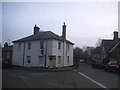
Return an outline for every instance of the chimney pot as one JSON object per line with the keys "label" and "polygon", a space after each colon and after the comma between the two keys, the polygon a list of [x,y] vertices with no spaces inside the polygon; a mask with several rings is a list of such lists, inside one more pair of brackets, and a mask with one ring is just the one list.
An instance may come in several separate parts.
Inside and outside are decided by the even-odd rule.
{"label": "chimney pot", "polygon": [[39,29],[41,29],[37,26],[36,25],[35,23],[34,30],[34,35],[38,33],[39,33]]}
{"label": "chimney pot", "polygon": [[64,21],[64,23],[62,33],[62,38],[65,39],[66,39],[66,26]]}
{"label": "chimney pot", "polygon": [[118,32],[116,31],[114,31],[114,40],[117,40],[118,38]]}

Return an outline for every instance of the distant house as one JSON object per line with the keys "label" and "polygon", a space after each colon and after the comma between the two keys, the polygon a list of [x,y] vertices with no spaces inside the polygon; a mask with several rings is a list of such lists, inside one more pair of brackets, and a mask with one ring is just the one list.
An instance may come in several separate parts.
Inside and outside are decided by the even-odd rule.
{"label": "distant house", "polygon": [[93,47],[89,47],[88,45],[86,52],[87,52],[89,57],[91,57],[93,52],[95,48]]}
{"label": "distant house", "polygon": [[64,22],[64,25],[62,27],[62,36],[60,36],[50,31],[39,31],[40,28],[35,25],[34,27],[34,31],[33,35],[31,35],[27,37],[17,40],[13,41],[14,45],[13,46],[13,59],[12,64],[15,65],[29,67],[49,67],[47,68],[61,67],[72,66],[73,64],[73,43],[67,40],[66,39],[66,26]]}
{"label": "distant house", "polygon": [[96,47],[93,52],[93,54],[92,58],[95,59],[101,59],[101,47]]}
{"label": "distant house", "polygon": [[104,39],[102,40],[101,47],[101,58],[103,59],[108,58],[113,59],[117,58],[117,53],[116,55],[117,51],[116,53],[114,52],[114,56],[112,52],[116,50],[114,49],[116,48],[117,49],[119,45],[120,39],[119,37],[118,39],[118,32],[116,31],[114,32],[114,36],[113,40],[110,40],[106,39],[108,40]]}
{"label": "distant house", "polygon": [[13,45],[8,45],[7,41],[4,45],[4,47],[2,49],[2,58],[5,59],[9,59],[11,63],[12,61],[12,57],[13,49]]}

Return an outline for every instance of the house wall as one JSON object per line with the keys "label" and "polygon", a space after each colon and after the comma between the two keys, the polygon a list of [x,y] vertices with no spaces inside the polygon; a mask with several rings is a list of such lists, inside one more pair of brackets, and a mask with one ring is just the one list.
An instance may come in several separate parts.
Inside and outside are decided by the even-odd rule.
{"label": "house wall", "polygon": [[[69,56],[69,62],[67,64],[67,58],[66,60],[66,64],[64,65],[69,66],[73,65],[73,45],[69,44],[69,51],[67,51],[67,55],[65,56]],[[66,48],[66,50],[67,50],[67,49]]]}
{"label": "house wall", "polygon": [[[48,67],[49,63],[48,58],[49,60],[48,56],[51,55],[52,55],[52,40],[44,40],[44,55],[41,54],[40,43],[40,41],[31,41],[31,49],[28,49],[28,42],[20,42],[20,49],[19,46],[19,41],[18,43],[14,43],[13,48],[13,59],[12,64],[15,65],[21,66],[25,66],[32,67],[30,66],[35,67],[40,67],[39,60],[39,56],[43,56],[44,60],[45,58],[45,53],[47,58],[46,57],[46,67]],[[27,56],[31,56],[31,63],[27,63]],[[45,64],[45,60],[43,64],[42,66],[44,66]]]}
{"label": "house wall", "polygon": [[52,55],[52,49],[53,45],[52,47],[53,43],[52,45],[53,41],[54,40],[49,39],[51,40],[46,40],[45,46],[46,50],[46,67],[49,67],[49,56]]}
{"label": "house wall", "polygon": [[[30,41],[31,45],[31,49],[28,49],[28,43],[30,42],[26,42],[25,43],[25,50],[24,63],[25,61],[24,66],[27,66],[32,67],[30,66],[34,67],[39,66],[39,56],[44,56],[42,55],[41,55],[40,42],[38,41],[32,41],[31,43]],[[28,63],[27,60],[27,56],[31,56],[31,63]],[[43,58],[44,58],[45,57],[43,57]]]}
{"label": "house wall", "polygon": [[[58,67],[69,66],[73,65],[73,47],[70,43],[69,46],[69,51],[66,52],[66,42],[63,43],[62,41],[47,39],[49,40],[44,40],[44,48],[43,46],[44,51],[44,55],[41,54],[40,41],[30,41],[31,45],[31,49],[28,49],[28,43],[30,42],[22,42],[14,43],[13,48],[13,59],[12,64],[15,65],[21,66],[32,67],[39,67],[43,66],[44,67],[48,67],[49,65],[49,56],[56,56],[56,60],[55,63],[56,63],[55,67]],[[40,64],[39,60],[39,56],[43,56],[44,61],[43,64]],[[27,58],[27,56],[31,56],[31,61],[32,62],[28,63]],[[59,66],[58,61],[58,56],[61,56],[61,63]],[[58,49],[58,42],[61,42],[61,49]],[[69,64],[67,61],[67,56],[69,56]],[[46,66],[45,63],[45,59],[46,61]],[[63,52],[64,50],[64,54],[63,56]],[[63,47],[64,45],[64,49]]]}
{"label": "house wall", "polygon": [[[64,62],[63,55],[63,42],[62,41],[54,40],[53,39],[52,46],[53,44],[52,51],[52,55],[55,55],[56,57],[56,67],[63,67],[64,65],[63,60]],[[61,63],[60,61],[61,64],[59,66],[58,61],[58,56],[61,56]],[[62,43],[61,44],[61,48],[59,50],[58,47],[58,42]]]}
{"label": "house wall", "polygon": [[[56,67],[57,67],[69,66],[73,65],[73,45],[69,44],[69,50],[70,51],[66,51],[67,47],[66,44],[68,44],[68,43],[62,41],[54,40],[53,41],[53,45],[52,52],[53,50],[52,54],[55,55],[56,55]],[[61,65],[59,66],[58,61],[58,56],[61,56]],[[61,49],[58,49],[58,42],[61,42]],[[67,58],[69,55],[69,63],[67,62]]]}

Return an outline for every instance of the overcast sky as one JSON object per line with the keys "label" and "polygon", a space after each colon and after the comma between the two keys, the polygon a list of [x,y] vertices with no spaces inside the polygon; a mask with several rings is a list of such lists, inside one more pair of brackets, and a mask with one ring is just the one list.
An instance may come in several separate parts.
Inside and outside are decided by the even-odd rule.
{"label": "overcast sky", "polygon": [[36,3],[30,2],[2,2],[2,29],[3,31],[2,36],[3,34],[2,43],[5,43],[9,38],[11,42],[12,41],[28,36],[33,34],[33,28],[35,24],[40,27],[41,31],[51,31],[61,36],[63,22],[65,22],[67,26],[67,39],[71,41],[76,44],[74,46],[82,47],[87,45],[88,46],[95,46],[97,41],[99,38],[103,39],[103,38],[107,39],[109,38],[113,38],[113,33],[114,31],[118,31],[118,3],[116,2],[74,2],[76,3],[70,2],[55,2],[57,3],[49,2],[34,2]]}

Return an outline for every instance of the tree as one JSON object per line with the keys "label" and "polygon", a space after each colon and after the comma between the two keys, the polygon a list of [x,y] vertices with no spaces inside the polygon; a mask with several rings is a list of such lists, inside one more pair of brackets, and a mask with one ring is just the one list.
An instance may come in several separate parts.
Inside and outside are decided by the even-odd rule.
{"label": "tree", "polygon": [[83,50],[81,48],[77,47],[76,46],[73,50],[74,63],[74,65],[78,65],[78,63],[81,57],[81,55],[83,52]]}
{"label": "tree", "polygon": [[86,45],[82,47],[83,51],[85,52],[87,50],[87,46]]}

